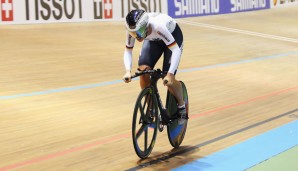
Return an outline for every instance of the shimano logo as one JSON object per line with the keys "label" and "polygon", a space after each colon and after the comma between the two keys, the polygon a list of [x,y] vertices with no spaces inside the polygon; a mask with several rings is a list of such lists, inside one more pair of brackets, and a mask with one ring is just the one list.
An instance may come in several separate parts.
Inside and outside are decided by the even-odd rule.
{"label": "shimano logo", "polygon": [[193,15],[208,14],[212,14],[219,13],[220,11],[220,4],[219,0],[174,0],[174,4],[177,10],[176,9],[175,14],[176,16],[187,15]]}
{"label": "shimano logo", "polygon": [[262,8],[266,7],[266,0],[231,0],[232,8],[231,7],[231,12],[236,12],[246,10],[248,10]]}

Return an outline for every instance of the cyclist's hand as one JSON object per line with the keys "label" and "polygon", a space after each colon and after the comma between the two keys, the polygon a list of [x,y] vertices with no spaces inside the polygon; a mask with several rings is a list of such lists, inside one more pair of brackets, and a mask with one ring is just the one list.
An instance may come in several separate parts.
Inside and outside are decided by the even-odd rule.
{"label": "cyclist's hand", "polygon": [[166,77],[164,78],[163,82],[165,86],[172,86],[175,79],[175,75],[171,73],[167,73]]}
{"label": "cyclist's hand", "polygon": [[127,71],[125,75],[123,77],[124,82],[127,83],[131,82],[131,76],[132,76],[130,71]]}

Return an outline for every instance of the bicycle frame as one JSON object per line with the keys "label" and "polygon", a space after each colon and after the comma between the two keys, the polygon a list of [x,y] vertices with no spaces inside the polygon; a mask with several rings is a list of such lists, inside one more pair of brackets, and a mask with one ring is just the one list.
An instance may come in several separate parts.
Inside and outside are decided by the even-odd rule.
{"label": "bicycle frame", "polygon": [[[160,111],[161,118],[159,118],[162,123],[162,125],[166,125],[170,123],[170,120],[167,109],[166,109],[162,103],[162,101],[157,87],[157,83],[160,78],[164,78],[166,75],[166,73],[164,73],[159,69],[155,70],[147,70],[139,72],[137,72],[134,76],[130,77],[133,78],[143,75],[148,74],[150,74],[151,78],[150,76],[151,83],[150,83],[153,89],[153,93],[156,97],[158,105],[158,107]],[[160,128],[160,131],[162,131],[162,128]]]}

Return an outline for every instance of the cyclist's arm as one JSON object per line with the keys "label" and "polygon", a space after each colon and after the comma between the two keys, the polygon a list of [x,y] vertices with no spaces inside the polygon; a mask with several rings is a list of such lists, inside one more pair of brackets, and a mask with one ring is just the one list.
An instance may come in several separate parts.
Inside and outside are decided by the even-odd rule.
{"label": "cyclist's arm", "polygon": [[174,74],[178,67],[180,60],[181,54],[181,50],[176,42],[174,38],[168,29],[165,27],[160,26],[160,27],[156,29],[158,29],[157,33],[160,37],[165,43],[172,52],[171,63],[170,67],[168,72]]}
{"label": "cyclist's arm", "polygon": [[127,72],[129,71],[130,72],[132,68],[132,51],[134,46],[135,38],[133,38],[127,31],[126,35],[127,39],[126,37],[126,47],[124,53],[124,65]]}
{"label": "cyclist's arm", "polygon": [[168,48],[172,51],[171,64],[168,72],[174,74],[178,67],[180,61],[181,55],[181,50],[175,40],[174,42],[168,45]]}

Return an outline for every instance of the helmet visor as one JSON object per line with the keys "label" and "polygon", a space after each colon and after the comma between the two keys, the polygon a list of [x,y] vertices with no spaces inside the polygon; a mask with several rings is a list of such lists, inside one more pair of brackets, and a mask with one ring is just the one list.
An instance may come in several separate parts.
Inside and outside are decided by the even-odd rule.
{"label": "helmet visor", "polygon": [[135,31],[129,31],[129,34],[133,37],[137,39],[145,38],[146,34],[146,25],[142,26],[139,30]]}

